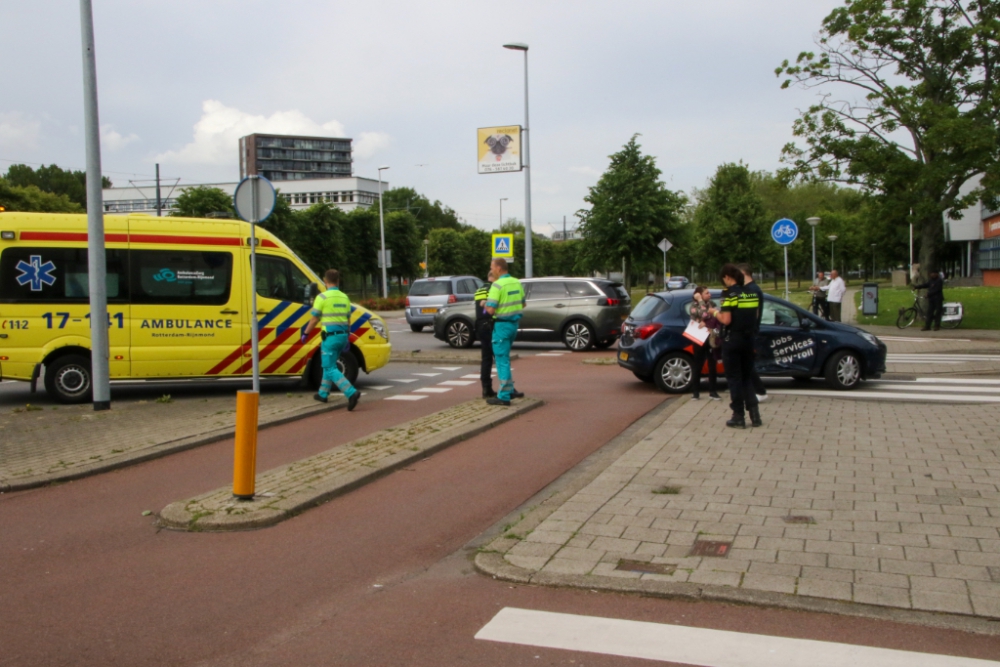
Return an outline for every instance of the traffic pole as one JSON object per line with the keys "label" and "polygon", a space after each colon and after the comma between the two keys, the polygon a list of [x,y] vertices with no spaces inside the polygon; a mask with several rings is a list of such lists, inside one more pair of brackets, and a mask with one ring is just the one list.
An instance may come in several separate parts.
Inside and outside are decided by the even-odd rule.
{"label": "traffic pole", "polygon": [[253,500],[255,493],[255,480],[259,395],[258,391],[250,391],[242,390],[237,392],[237,407],[236,414],[233,495],[237,498],[243,500]]}
{"label": "traffic pole", "polygon": [[787,244],[784,248],[785,277],[785,284],[784,297],[786,301],[789,299],[789,288],[788,265],[788,249]]}
{"label": "traffic pole", "polygon": [[91,358],[92,370],[91,374],[93,407],[95,411],[110,410],[109,357],[109,317],[107,308],[106,259],[103,211],[102,182],[95,47],[91,0],[80,0],[85,125],[87,214],[88,218],[88,278],[90,313]]}

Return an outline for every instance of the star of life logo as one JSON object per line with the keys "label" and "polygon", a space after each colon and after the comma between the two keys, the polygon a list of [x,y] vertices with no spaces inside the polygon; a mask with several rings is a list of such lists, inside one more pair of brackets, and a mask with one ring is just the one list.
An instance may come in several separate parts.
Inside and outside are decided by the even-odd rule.
{"label": "star of life logo", "polygon": [[56,282],[56,278],[52,273],[56,267],[52,261],[43,262],[41,255],[32,255],[29,257],[30,263],[20,259],[15,268],[21,272],[16,278],[18,284],[22,286],[30,284],[30,291],[43,291],[43,285],[51,286]]}

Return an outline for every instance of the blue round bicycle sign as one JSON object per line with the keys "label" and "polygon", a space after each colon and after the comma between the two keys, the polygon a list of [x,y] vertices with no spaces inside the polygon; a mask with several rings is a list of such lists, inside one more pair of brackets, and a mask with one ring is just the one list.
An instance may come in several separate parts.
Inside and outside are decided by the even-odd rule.
{"label": "blue round bicycle sign", "polygon": [[798,229],[797,225],[793,220],[785,218],[777,221],[772,225],[771,231],[771,235],[774,241],[781,245],[787,245],[792,243],[798,236]]}

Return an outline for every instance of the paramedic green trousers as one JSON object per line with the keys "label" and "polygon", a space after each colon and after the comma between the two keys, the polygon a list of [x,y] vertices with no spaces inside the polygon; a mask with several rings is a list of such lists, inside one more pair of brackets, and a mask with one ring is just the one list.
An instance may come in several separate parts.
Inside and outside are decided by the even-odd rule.
{"label": "paramedic green trousers", "polygon": [[498,398],[507,401],[511,400],[511,394],[514,390],[514,384],[511,371],[510,356],[511,347],[518,329],[518,321],[502,321],[498,320],[494,322],[492,342],[494,357],[497,369],[499,384]]}
{"label": "paramedic green trousers", "polygon": [[345,331],[336,331],[327,334],[321,345],[321,360],[323,372],[323,379],[318,393],[321,397],[326,398],[335,384],[345,397],[349,398],[357,391],[339,369],[337,362],[341,352],[348,346],[349,334]]}

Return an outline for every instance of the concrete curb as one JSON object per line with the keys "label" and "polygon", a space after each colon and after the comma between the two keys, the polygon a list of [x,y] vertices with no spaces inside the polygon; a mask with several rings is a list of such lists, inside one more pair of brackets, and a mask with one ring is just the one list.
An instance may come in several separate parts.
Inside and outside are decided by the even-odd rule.
{"label": "concrete curb", "polygon": [[[134,455],[127,454],[114,460],[104,460],[76,468],[70,472],[35,476],[19,479],[13,482],[0,481],[0,492],[4,493],[25,490],[80,479],[102,473],[120,469],[175,453],[213,443],[233,437],[236,427],[227,427],[209,431],[205,433],[149,445],[143,449],[134,451]],[[316,403],[292,414],[286,414],[259,424],[258,430],[266,429],[345,407],[348,401],[341,396],[330,396],[328,404]]]}
{"label": "concrete curb", "polygon": [[[392,353],[390,357],[390,362],[413,363],[452,364],[471,365],[479,365],[481,361],[481,355],[477,352],[458,352],[452,353],[438,352],[423,354],[419,352],[410,352]],[[510,355],[511,360],[517,360],[519,356],[516,352]]]}
{"label": "concrete curb", "polygon": [[[382,459],[376,467],[361,466],[343,473],[309,480],[309,486],[293,493],[290,501],[280,508],[271,506],[272,498],[259,495],[253,500],[239,503],[238,509],[207,513],[202,512],[198,505],[199,501],[220,493],[227,493],[231,487],[223,487],[192,499],[171,503],[159,513],[159,526],[177,530],[214,532],[257,529],[274,525],[333,498],[351,491],[432,454],[482,433],[543,405],[540,399],[524,398],[484,419],[459,425],[437,433],[430,437],[414,441],[412,447]],[[270,470],[257,476],[275,475],[305,464],[314,456]],[[340,450],[357,445],[371,439],[371,435],[333,449]],[[411,421],[393,428],[399,430],[407,429]]]}
{"label": "concrete curb", "polygon": [[655,408],[631,428],[573,468],[525,504],[523,514],[515,510],[467,546],[478,550],[473,563],[479,572],[495,579],[523,584],[634,594],[656,597],[764,606],[791,610],[844,615],[947,629],[1000,637],[1000,621],[980,616],[910,610],[804,596],[704,584],[618,578],[599,575],[571,575],[544,573],[519,567],[507,562],[503,555],[522,540],[505,536],[511,531],[525,534],[533,530],[581,489],[585,487],[632,447],[639,445],[647,435],[669,419],[672,414],[690,399],[687,395],[667,405]]}

